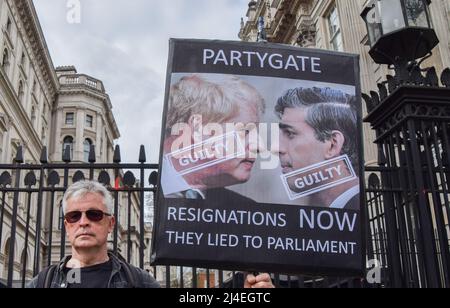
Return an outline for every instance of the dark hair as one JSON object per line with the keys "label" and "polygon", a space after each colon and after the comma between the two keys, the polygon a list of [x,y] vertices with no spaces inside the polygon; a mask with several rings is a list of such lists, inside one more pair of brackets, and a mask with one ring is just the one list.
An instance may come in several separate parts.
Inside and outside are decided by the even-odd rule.
{"label": "dark hair", "polygon": [[330,88],[302,88],[289,89],[283,96],[278,99],[275,110],[281,119],[286,108],[303,108],[307,110],[305,122],[314,129],[316,139],[322,142],[324,142],[332,137],[332,131],[336,130],[341,132],[344,136],[345,140],[341,154],[347,154],[356,170],[358,166],[358,154],[357,123],[358,119],[356,109],[356,97]]}

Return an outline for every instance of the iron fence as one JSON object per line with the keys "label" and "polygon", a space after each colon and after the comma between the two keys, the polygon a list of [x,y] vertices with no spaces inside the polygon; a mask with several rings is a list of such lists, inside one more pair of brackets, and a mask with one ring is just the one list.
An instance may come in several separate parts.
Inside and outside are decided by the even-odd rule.
{"label": "iron fence", "polygon": [[[141,147],[137,164],[121,164],[119,147],[116,147],[112,163],[96,163],[94,147],[90,152],[88,163],[71,163],[70,158],[70,148],[64,151],[63,163],[48,163],[45,148],[41,156],[40,164],[24,164],[22,149],[19,148],[13,165],[0,165],[0,248],[1,282],[8,287],[22,287],[42,269],[62,259],[68,251],[62,209],[62,195],[70,184],[84,179],[97,180],[108,188],[114,199],[114,214],[118,222],[115,227],[109,245],[111,252],[141,268],[150,268],[145,264],[146,250],[149,246],[151,229],[144,220],[145,195],[150,201],[156,189],[157,173],[158,166],[154,164],[146,164],[145,149]],[[149,179],[144,177],[150,173]]]}
{"label": "iron fence", "polygon": [[[19,149],[14,164],[0,166],[0,248],[1,282],[8,287],[22,287],[43,268],[62,259],[69,251],[66,241],[60,200],[64,191],[71,183],[84,179],[95,179],[107,186],[114,198],[114,213],[118,222],[109,243],[111,251],[125,260],[141,268],[151,271],[163,287],[181,287],[204,288],[221,287],[230,288],[243,286],[244,274],[239,272],[227,272],[211,269],[175,267],[165,267],[151,268],[150,263],[151,221],[145,221],[144,205],[150,203],[156,191],[157,175],[157,164],[146,164],[145,151],[142,146],[137,164],[121,164],[119,148],[117,146],[112,163],[95,163],[95,154],[92,147],[89,163],[70,163],[69,150],[65,150],[64,163],[59,164],[47,163],[45,148],[39,164],[23,164],[22,149]],[[388,166],[382,153],[379,167],[366,168],[366,211],[367,261],[375,260],[374,267],[369,266],[367,270],[379,270],[380,280],[369,281],[362,277],[326,277],[292,276],[277,273],[271,274],[276,287],[293,288],[351,288],[374,287],[428,287],[426,276],[426,255],[420,235],[421,227],[413,202],[420,192],[406,189],[408,173],[406,166]],[[431,245],[441,248],[432,251],[440,270],[435,274],[442,286],[448,286],[447,258],[449,250],[448,221],[444,229],[435,228],[435,240]],[[448,187],[447,181],[441,181],[437,190],[432,184],[427,187],[427,193],[439,194],[445,201],[442,205],[445,215],[449,215],[447,197]],[[441,167],[423,170],[431,175],[448,175],[448,171],[442,162]]]}

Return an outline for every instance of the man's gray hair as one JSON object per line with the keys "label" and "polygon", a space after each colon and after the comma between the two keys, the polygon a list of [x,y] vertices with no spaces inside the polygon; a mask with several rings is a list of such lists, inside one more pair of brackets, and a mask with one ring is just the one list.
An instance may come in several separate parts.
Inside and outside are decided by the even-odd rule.
{"label": "man's gray hair", "polygon": [[71,199],[77,200],[83,197],[89,193],[97,193],[103,196],[103,204],[107,210],[107,214],[113,214],[113,200],[111,195],[109,191],[103,185],[98,182],[94,181],[90,181],[84,180],[86,181],[80,181],[73,184],[67,189],[64,195],[62,203],[63,207],[63,213],[66,214],[67,202]]}
{"label": "man's gray hair", "polygon": [[169,112],[167,118],[166,129],[169,134],[172,128],[177,124],[183,123],[187,124],[192,115],[202,115],[205,123],[223,123],[238,113],[241,105],[246,104],[254,104],[261,115],[265,112],[265,102],[262,96],[254,87],[237,76],[223,75],[212,75],[207,76],[203,75],[193,74],[184,77],[171,87],[169,101]]}
{"label": "man's gray hair", "polygon": [[356,110],[356,100],[355,96],[343,93],[341,91],[329,88],[301,88],[289,89],[283,96],[279,98],[275,110],[281,119],[286,108],[304,108],[306,112],[305,122],[314,129],[316,139],[322,142],[324,142],[332,137],[332,131],[340,131],[344,136],[345,140],[341,154],[347,154],[357,171],[358,165],[358,141],[357,136],[358,118]]}

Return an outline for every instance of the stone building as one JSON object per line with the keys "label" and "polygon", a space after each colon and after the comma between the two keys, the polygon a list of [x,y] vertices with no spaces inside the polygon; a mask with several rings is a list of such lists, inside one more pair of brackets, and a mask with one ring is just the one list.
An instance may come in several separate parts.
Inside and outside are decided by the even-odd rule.
{"label": "stone building", "polygon": [[[78,73],[75,67],[71,66],[55,68],[52,61],[32,0],[0,0],[0,164],[12,164],[16,155],[18,147],[22,145],[25,164],[39,164],[42,149],[47,146],[49,163],[62,163],[63,148],[69,146],[71,150],[71,160],[78,163],[87,162],[91,146],[95,147],[96,161],[100,163],[113,162],[114,144],[120,135],[112,110],[112,105],[102,81],[87,75]],[[49,244],[47,238],[52,225],[53,238],[51,259],[53,263],[59,260],[61,223],[61,207],[62,193],[57,193],[53,206],[53,215],[49,214],[50,202],[48,195],[44,194],[43,202],[44,208],[43,212],[40,259],[43,267],[48,259]],[[27,255],[27,265],[26,278],[31,279],[34,260],[33,252],[36,230],[30,230],[29,246],[25,247],[26,194],[22,193],[19,198],[17,229],[14,253],[14,280],[21,278],[22,266]],[[0,282],[7,277],[10,240],[12,194],[8,193],[2,201],[5,205],[0,238]],[[125,257],[127,234],[127,194],[120,194],[119,204],[120,212],[117,218],[119,226],[119,250]],[[131,195],[131,226],[139,226],[139,200],[136,194]],[[132,263],[138,264],[139,236],[138,227],[134,227],[132,235]],[[31,227],[36,226],[37,208],[37,199],[34,195],[31,201]],[[67,246],[66,252],[70,252],[71,247]],[[112,170],[110,176],[114,179]]]}
{"label": "stone building", "polygon": [[[287,44],[310,48],[317,48],[348,52],[360,55],[360,62],[362,89],[364,93],[377,89],[377,83],[383,81],[388,73],[387,67],[375,64],[368,53],[370,47],[368,43],[367,32],[364,22],[360,15],[369,1],[364,0],[255,0],[249,2],[247,13],[247,20],[242,20],[239,38],[244,41],[256,41],[258,32],[257,27],[258,17],[264,17],[268,42]],[[441,43],[433,51],[433,56],[422,65],[434,65],[439,73],[450,64],[450,0],[432,0],[430,7],[432,22]],[[374,137],[373,132],[368,125],[364,125],[365,153],[366,165],[376,164],[377,151],[373,143]],[[363,106],[365,114],[365,104]]]}
{"label": "stone building", "polygon": [[50,148],[51,160],[56,161],[61,160],[63,147],[70,146],[71,150],[72,161],[79,162],[88,162],[90,147],[95,144],[96,152],[96,162],[112,162],[114,149],[114,141],[121,137],[112,112],[112,105],[109,97],[105,90],[103,83],[99,80],[84,74],[78,74],[74,66],[56,68],[56,72],[60,86],[58,94],[57,105],[52,121],[52,127],[56,127],[52,132]]}

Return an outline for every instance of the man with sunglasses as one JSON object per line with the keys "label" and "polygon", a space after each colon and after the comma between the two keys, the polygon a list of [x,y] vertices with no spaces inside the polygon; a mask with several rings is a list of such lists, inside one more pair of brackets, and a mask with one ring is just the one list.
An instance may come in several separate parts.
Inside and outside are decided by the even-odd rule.
{"label": "man with sunglasses", "polygon": [[29,283],[28,287],[33,288],[131,288],[156,288],[160,287],[156,280],[146,272],[118,259],[115,255],[108,253],[107,247],[108,235],[113,231],[116,222],[113,214],[113,200],[107,189],[98,182],[90,181],[79,181],[68,188],[63,198],[64,222],[68,238],[72,247],[72,255],[65,258],[56,266],[51,267],[43,271]]}
{"label": "man with sunglasses", "polygon": [[[107,248],[108,235],[114,230],[115,220],[113,214],[113,200],[107,189],[98,182],[90,181],[80,181],[69,187],[63,197],[64,222],[67,235],[72,247],[72,255],[65,258],[58,264],[44,270],[27,285],[28,288],[160,288],[156,280],[146,272],[118,259],[115,255],[108,253]],[[270,277],[266,274],[256,276],[248,275],[244,284],[244,288],[273,288]]]}

